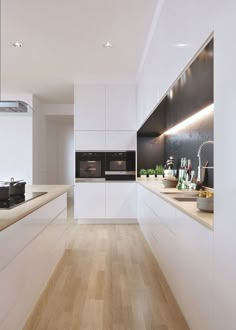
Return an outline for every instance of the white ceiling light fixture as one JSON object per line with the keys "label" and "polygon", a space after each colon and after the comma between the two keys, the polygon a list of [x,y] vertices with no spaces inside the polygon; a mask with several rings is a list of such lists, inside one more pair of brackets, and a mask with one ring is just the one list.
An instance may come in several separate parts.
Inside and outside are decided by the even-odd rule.
{"label": "white ceiling light fixture", "polygon": [[21,42],[17,41],[13,43],[12,42],[12,46],[16,48],[22,48],[23,46],[23,44]]}
{"label": "white ceiling light fixture", "polygon": [[109,49],[113,47],[112,43],[108,42],[107,42],[103,44],[103,47]]}
{"label": "white ceiling light fixture", "polygon": [[182,48],[186,47],[189,45],[186,43],[176,43],[175,46]]}
{"label": "white ceiling light fixture", "polygon": [[199,120],[203,118],[212,112],[213,112],[214,108],[214,103],[213,103],[198,112],[192,116],[183,121],[165,132],[164,134],[167,135],[175,134],[176,133],[180,130]]}

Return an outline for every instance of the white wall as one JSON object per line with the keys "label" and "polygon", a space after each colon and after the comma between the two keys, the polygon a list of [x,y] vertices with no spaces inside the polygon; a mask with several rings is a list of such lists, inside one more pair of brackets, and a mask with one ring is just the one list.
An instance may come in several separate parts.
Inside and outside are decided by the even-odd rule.
{"label": "white wall", "polygon": [[47,143],[46,136],[46,122],[44,112],[43,105],[38,98],[34,96],[33,99],[33,184],[47,184],[47,158],[46,147]]}
{"label": "white wall", "polygon": [[[33,110],[34,108],[33,117],[33,180],[34,184],[73,184],[74,180],[74,167],[71,169],[71,158],[74,154],[73,150],[71,151],[69,144],[70,124],[73,127],[73,119],[74,108],[73,104],[42,104],[38,98],[34,96],[33,99]],[[73,134],[73,128],[72,129],[71,134]],[[73,175],[73,180],[70,179]]]}
{"label": "white wall", "polygon": [[8,116],[0,115],[0,180],[10,180],[11,176],[17,179],[24,179],[28,184],[32,184],[32,117],[28,115],[19,115],[9,114]]}
{"label": "white wall", "polygon": [[47,130],[47,184],[74,184],[74,120],[73,116],[69,115],[61,116],[46,116]]}
{"label": "white wall", "polygon": [[[32,183],[32,116],[29,114],[7,114],[9,115],[0,114],[0,150],[1,154],[0,159],[0,180],[9,180],[12,176],[16,179],[24,179],[28,184]],[[22,100],[32,106],[32,95],[24,93],[12,94],[2,92],[1,100]]]}
{"label": "white wall", "polygon": [[43,105],[45,115],[74,115],[74,104],[44,104],[44,107]]}
{"label": "white wall", "polygon": [[[236,177],[234,173],[234,165],[236,161],[235,145],[236,137],[235,124],[236,120],[235,107],[236,47],[234,43],[236,27],[236,2],[232,0],[225,1],[203,0],[166,0],[163,5],[149,49],[139,78],[138,89],[138,112],[139,126],[159,102],[167,90],[173,83],[213,30],[214,31],[215,51],[214,55],[215,63],[214,91],[215,105],[215,127],[214,131],[215,139],[215,193],[214,238],[213,253],[214,257],[212,306],[214,315],[211,329],[218,330],[226,329],[231,330],[235,329],[236,319],[235,307],[236,303],[236,222],[235,218],[236,210],[235,198],[236,194]],[[187,43],[188,47],[176,47],[176,43]],[[201,275],[204,276],[204,268]]]}

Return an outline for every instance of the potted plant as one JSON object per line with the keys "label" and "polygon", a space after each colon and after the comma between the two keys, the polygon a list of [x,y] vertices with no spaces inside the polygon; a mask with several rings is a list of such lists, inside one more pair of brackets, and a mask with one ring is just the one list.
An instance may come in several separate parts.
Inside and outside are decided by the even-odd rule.
{"label": "potted plant", "polygon": [[155,171],[156,177],[157,175],[158,180],[162,180],[163,179],[164,169],[162,165],[157,165]]}
{"label": "potted plant", "polygon": [[140,172],[139,172],[141,180],[143,180],[147,178],[147,170],[145,169],[140,169]]}
{"label": "potted plant", "polygon": [[149,179],[155,179],[155,170],[153,169],[148,169],[148,173]]}

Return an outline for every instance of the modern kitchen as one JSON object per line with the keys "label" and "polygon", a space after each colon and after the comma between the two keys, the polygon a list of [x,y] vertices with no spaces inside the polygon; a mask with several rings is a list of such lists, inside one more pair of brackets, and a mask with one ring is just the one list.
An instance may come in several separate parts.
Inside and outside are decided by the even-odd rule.
{"label": "modern kitchen", "polygon": [[1,0],[1,73],[0,126],[1,159],[0,166],[0,326],[0,330],[63,329],[115,329],[234,330],[236,322],[234,310],[236,288],[235,284],[236,268],[235,211],[236,179],[231,170],[236,160],[234,149],[235,134],[234,83],[236,71],[234,37],[236,4],[230,0],[226,3],[208,1],[164,0],[114,2],[61,1],[60,6],[54,1],[31,2],[27,0],[21,6],[14,0]]}

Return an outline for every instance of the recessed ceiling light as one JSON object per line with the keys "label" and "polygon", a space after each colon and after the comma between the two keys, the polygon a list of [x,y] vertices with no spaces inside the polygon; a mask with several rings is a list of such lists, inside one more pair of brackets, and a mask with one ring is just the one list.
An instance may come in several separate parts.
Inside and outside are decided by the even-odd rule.
{"label": "recessed ceiling light", "polygon": [[103,47],[106,48],[111,48],[114,46],[109,42],[107,42],[103,44]]}
{"label": "recessed ceiling light", "polygon": [[175,46],[180,47],[186,47],[189,45],[186,43],[178,43],[176,44],[175,45]]}
{"label": "recessed ceiling light", "polygon": [[15,48],[19,48],[23,47],[23,44],[21,42],[17,41],[13,43],[12,42],[12,46],[17,47]]}

